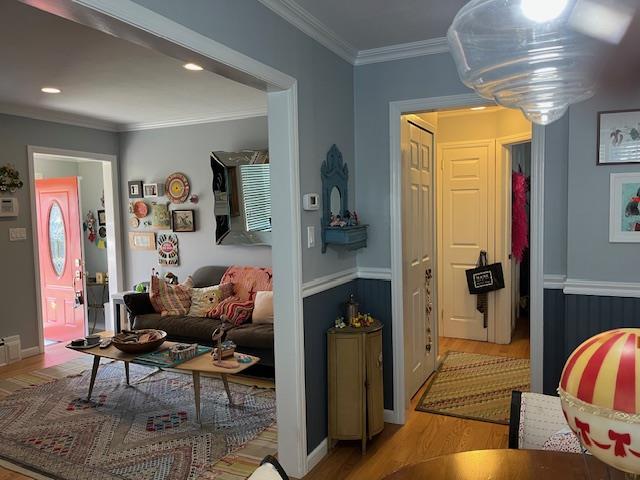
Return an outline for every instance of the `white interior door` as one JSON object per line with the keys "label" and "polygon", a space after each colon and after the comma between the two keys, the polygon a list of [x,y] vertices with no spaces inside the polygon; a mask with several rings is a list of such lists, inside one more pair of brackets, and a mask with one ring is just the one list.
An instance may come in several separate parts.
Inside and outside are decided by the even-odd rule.
{"label": "white interior door", "polygon": [[403,222],[403,270],[404,310],[406,398],[411,399],[435,369],[435,345],[431,341],[436,338],[431,311],[438,311],[432,306],[435,300],[434,255],[435,238],[434,233],[434,135],[429,130],[430,126],[413,115],[403,117],[402,122]]}
{"label": "white interior door", "polygon": [[[475,267],[481,250],[487,251],[490,264],[495,257],[495,226],[496,212],[495,177],[495,140],[437,145],[441,172],[438,188],[441,193],[440,223],[441,241],[440,253],[441,263],[440,289],[441,293],[442,336],[448,337],[488,341],[488,326],[482,313],[477,311],[477,297],[469,294],[465,270]],[[493,292],[488,295],[490,315],[495,314]]]}

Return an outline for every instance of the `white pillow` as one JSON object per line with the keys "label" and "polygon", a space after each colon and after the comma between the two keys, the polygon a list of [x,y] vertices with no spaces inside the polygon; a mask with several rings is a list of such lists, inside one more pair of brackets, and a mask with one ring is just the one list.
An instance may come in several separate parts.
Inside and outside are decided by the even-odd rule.
{"label": "white pillow", "polygon": [[268,323],[274,324],[273,297],[273,291],[257,291],[254,301],[254,307],[252,315],[252,320],[253,324]]}
{"label": "white pillow", "polygon": [[282,480],[282,478],[274,467],[270,463],[266,463],[261,466],[250,476],[248,480]]}
{"label": "white pillow", "polygon": [[209,312],[223,300],[233,294],[233,288],[232,284],[225,284],[202,288],[191,288],[191,305],[187,316],[196,317],[207,317]]}

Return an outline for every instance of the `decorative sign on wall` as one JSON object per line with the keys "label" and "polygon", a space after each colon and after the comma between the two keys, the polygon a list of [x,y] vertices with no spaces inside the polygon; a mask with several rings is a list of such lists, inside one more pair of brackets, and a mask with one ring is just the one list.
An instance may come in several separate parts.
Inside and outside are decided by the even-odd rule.
{"label": "decorative sign on wall", "polygon": [[159,265],[175,266],[179,264],[178,241],[178,236],[172,233],[165,234],[159,234],[157,238],[157,245]]}

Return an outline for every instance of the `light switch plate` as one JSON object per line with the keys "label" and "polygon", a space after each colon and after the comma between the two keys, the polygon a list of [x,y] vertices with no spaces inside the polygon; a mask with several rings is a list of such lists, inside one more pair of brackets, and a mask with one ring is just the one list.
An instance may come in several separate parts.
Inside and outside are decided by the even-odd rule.
{"label": "light switch plate", "polygon": [[315,247],[315,226],[308,226],[307,228],[307,232],[308,248],[312,248]]}
{"label": "light switch plate", "polygon": [[10,228],[9,231],[9,240],[13,242],[14,241],[22,241],[26,240],[27,236],[26,232],[26,228]]}

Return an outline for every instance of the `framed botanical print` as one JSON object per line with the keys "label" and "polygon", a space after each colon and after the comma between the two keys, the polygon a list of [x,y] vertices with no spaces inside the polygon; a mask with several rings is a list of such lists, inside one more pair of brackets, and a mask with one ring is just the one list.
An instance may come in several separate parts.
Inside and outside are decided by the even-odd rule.
{"label": "framed botanical print", "polygon": [[623,111],[600,112],[598,115],[598,165],[640,163],[640,110],[627,110]]}
{"label": "framed botanical print", "polygon": [[622,174],[611,174],[610,183],[610,242],[615,243],[640,243],[640,173],[624,173]]}

